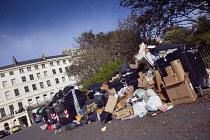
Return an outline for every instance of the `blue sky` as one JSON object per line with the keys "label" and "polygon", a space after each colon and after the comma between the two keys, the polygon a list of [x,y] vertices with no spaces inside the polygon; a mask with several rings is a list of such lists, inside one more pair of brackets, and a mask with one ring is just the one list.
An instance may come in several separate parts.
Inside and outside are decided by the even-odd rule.
{"label": "blue sky", "polygon": [[60,55],[63,49],[68,49],[73,48],[76,44],[73,38],[77,38],[81,33],[86,31],[93,30],[93,33],[104,32],[108,32],[117,29],[117,23],[118,19],[122,19],[129,15],[131,10],[118,6],[119,0],[0,0],[0,67],[12,64],[12,56],[16,57],[17,61],[22,61],[39,58],[41,53],[44,52],[46,56]]}

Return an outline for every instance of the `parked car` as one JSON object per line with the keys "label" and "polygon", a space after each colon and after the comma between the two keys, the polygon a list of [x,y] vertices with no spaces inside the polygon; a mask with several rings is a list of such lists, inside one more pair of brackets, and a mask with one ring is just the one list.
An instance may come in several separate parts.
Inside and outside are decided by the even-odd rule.
{"label": "parked car", "polygon": [[23,129],[22,128],[20,125],[15,125],[17,126],[13,126],[12,129],[12,133],[14,133]]}
{"label": "parked car", "polygon": [[0,138],[2,138],[10,134],[8,131],[2,130],[0,132]]}

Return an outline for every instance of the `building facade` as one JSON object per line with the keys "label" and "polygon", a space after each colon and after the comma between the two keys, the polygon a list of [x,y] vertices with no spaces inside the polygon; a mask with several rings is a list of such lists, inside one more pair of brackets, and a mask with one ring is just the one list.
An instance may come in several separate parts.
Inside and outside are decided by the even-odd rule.
{"label": "building facade", "polygon": [[2,130],[6,129],[7,130],[11,130],[12,126],[17,125],[26,126],[30,126],[35,123],[34,118],[35,118],[34,114],[38,108],[44,105],[51,100],[55,93],[62,89],[66,86],[71,85],[71,86],[75,84],[75,80],[73,76],[69,76],[66,74],[66,70],[71,63],[71,56],[67,55],[62,55],[47,57],[46,58],[43,53],[42,58],[26,61],[21,62],[17,62],[15,58],[13,58],[14,64],[6,66],[0,67],[0,129]]}

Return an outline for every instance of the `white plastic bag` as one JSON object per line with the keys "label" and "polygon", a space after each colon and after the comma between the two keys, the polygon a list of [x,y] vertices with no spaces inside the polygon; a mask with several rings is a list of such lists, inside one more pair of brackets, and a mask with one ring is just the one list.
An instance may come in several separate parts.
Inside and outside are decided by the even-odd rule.
{"label": "white plastic bag", "polygon": [[145,106],[147,110],[152,111],[157,111],[159,106],[162,106],[162,103],[160,98],[158,97],[160,96],[154,95],[156,96],[151,96],[146,104],[146,106]]}
{"label": "white plastic bag", "polygon": [[144,117],[142,116],[146,115],[147,111],[145,107],[146,104],[144,100],[143,100],[140,102],[134,103],[133,106],[134,115],[138,115],[140,117]]}

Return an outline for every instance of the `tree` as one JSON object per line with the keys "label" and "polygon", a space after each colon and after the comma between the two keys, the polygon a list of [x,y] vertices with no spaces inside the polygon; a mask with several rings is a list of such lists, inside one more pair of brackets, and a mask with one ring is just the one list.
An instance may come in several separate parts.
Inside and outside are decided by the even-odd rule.
{"label": "tree", "polygon": [[204,16],[203,16],[198,19],[198,23],[195,24],[195,32],[194,30],[193,34],[190,39],[191,39],[191,41],[198,45],[199,48],[202,49],[206,48],[210,46],[210,20],[208,19]]}
{"label": "tree", "polygon": [[171,26],[173,27],[168,28],[164,34],[162,38],[162,40],[161,44],[190,44],[190,43],[189,39],[188,39],[192,32],[191,30],[185,27],[175,26]]}
{"label": "tree", "polygon": [[128,7],[133,10],[131,11],[134,13],[138,15],[138,24],[145,38],[154,38],[161,37],[168,27],[172,26],[180,26],[184,24],[192,24],[197,22],[196,18],[201,15],[209,15],[210,9],[210,4],[209,0],[120,0],[120,5],[124,7]]}

